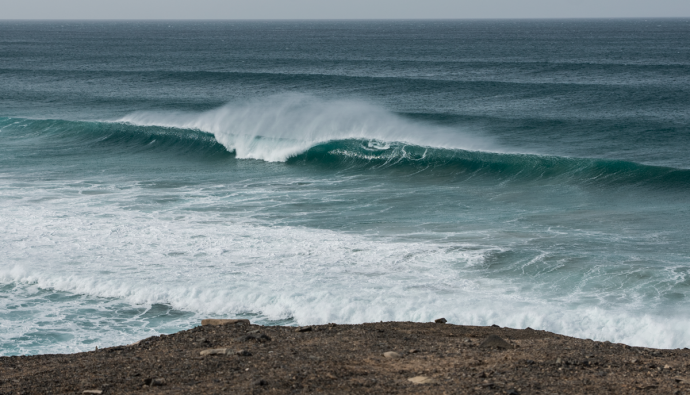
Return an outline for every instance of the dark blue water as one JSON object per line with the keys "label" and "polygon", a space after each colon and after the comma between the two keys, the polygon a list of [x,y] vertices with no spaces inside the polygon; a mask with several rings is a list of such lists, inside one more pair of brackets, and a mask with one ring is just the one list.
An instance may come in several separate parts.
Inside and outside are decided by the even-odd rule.
{"label": "dark blue water", "polygon": [[690,19],[642,20],[198,22],[0,22],[0,354],[69,352],[134,341],[154,333],[169,333],[196,325],[201,317],[245,317],[262,324],[350,323],[383,320],[428,321],[441,316],[456,324],[528,327],[583,337],[657,347],[684,347],[690,343],[688,302],[690,297]]}

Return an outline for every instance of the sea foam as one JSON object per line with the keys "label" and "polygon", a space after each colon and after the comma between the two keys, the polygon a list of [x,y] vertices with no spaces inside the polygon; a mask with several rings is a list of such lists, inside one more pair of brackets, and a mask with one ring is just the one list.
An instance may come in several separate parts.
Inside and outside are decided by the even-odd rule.
{"label": "sea foam", "polygon": [[[589,294],[558,298],[545,289],[526,291],[510,279],[488,276],[482,268],[490,257],[507,252],[504,247],[487,244],[434,241],[402,241],[390,236],[360,234],[295,226],[276,226],[246,217],[224,215],[215,212],[182,210],[150,212],[124,209],[122,204],[102,204],[108,199],[122,203],[135,200],[141,192],[136,184],[104,196],[87,195],[54,201],[44,206],[13,204],[6,200],[0,207],[0,214],[4,218],[0,249],[7,252],[0,280],[10,297],[3,299],[3,310],[11,312],[0,317],[0,325],[12,333],[13,345],[4,344],[5,353],[20,353],[82,351],[93,347],[135,341],[152,333],[170,332],[196,325],[201,317],[250,317],[253,322],[264,324],[292,324],[357,323],[383,320],[424,322],[443,316],[454,324],[487,325],[542,329],[573,336],[655,347],[683,347],[690,343],[687,314],[655,315],[643,310],[613,308],[592,302]],[[46,344],[32,340],[48,321],[50,331],[69,338]],[[159,305],[179,312],[153,321],[143,317]],[[47,302],[26,307],[33,294]],[[120,323],[129,319],[127,329]]]}

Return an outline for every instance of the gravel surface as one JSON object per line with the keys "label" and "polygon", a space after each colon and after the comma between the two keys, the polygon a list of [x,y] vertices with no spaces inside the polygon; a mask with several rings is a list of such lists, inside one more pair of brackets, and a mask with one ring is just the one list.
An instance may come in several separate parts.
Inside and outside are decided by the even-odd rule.
{"label": "gravel surface", "polygon": [[690,350],[659,350],[572,338],[538,330],[461,326],[439,323],[382,322],[357,325],[327,325],[297,328],[273,326],[269,327],[237,323],[201,326],[174,334],[148,338],[135,344],[70,355],[43,355],[0,358],[0,394],[100,393],[105,394],[143,393],[207,394],[234,393],[325,393],[506,394],[644,394],[690,394]]}

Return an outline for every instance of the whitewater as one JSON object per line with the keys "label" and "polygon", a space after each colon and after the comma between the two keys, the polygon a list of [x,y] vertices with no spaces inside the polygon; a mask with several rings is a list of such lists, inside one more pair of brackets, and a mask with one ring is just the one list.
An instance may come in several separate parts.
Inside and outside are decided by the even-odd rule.
{"label": "whitewater", "polygon": [[[75,352],[133,342],[148,336],[191,328],[207,317],[246,318],[263,325],[299,325],[382,321],[429,321],[443,316],[452,324],[542,329],[567,335],[651,347],[676,348],[690,345],[690,248],[687,237],[690,220],[690,116],[685,105],[690,97],[690,49],[684,39],[690,24],[686,20],[610,21],[264,22],[76,22],[72,23],[0,22],[0,48],[14,51],[1,59],[0,104],[0,355]],[[507,35],[520,37],[512,46],[495,38]],[[121,43],[103,49],[102,40]]]}

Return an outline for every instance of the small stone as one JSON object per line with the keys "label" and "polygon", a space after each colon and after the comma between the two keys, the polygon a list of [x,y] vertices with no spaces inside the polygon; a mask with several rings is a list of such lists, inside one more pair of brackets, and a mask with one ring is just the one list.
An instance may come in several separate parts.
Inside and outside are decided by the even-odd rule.
{"label": "small stone", "polygon": [[308,327],[300,327],[295,330],[297,332],[305,332],[312,331],[312,327],[310,326],[306,326]]}
{"label": "small stone", "polygon": [[415,384],[432,384],[436,382],[437,381],[433,379],[425,376],[415,376],[417,377],[408,378],[408,382],[409,381]]}
{"label": "small stone", "polygon": [[209,349],[201,351],[200,354],[201,356],[216,355],[225,355],[229,353],[229,350],[226,348],[221,348],[217,349]]}
{"label": "small stone", "polygon": [[165,380],[166,379],[159,378],[151,380],[151,387],[159,387],[165,385]]}
{"label": "small stone", "polygon": [[670,365],[666,364],[664,367],[664,369],[672,369]]}
{"label": "small stone", "polygon": [[443,324],[447,323],[447,320],[444,318],[441,318],[437,319],[433,322]]}
{"label": "small stone", "polygon": [[237,325],[238,324],[246,325],[250,325],[250,321],[247,319],[203,319],[201,322],[202,326],[217,326],[233,324]]}
{"label": "small stone", "polygon": [[389,352],[385,352],[383,355],[384,357],[393,359],[402,357],[402,355],[396,352],[390,351]]}
{"label": "small stone", "polygon": [[480,345],[480,347],[489,348],[507,349],[511,349],[514,347],[497,335],[489,335]]}
{"label": "small stone", "polygon": [[145,382],[147,385],[154,386],[162,386],[166,385],[166,382],[164,378],[154,378],[152,379],[146,379]]}
{"label": "small stone", "polygon": [[518,391],[514,389],[510,389],[505,393],[508,395],[520,395]]}
{"label": "small stone", "polygon": [[268,383],[266,380],[259,380],[255,382],[255,385],[261,386],[265,386],[269,384]]}
{"label": "small stone", "polygon": [[420,351],[417,349],[412,349],[407,352],[411,354],[417,353]]}
{"label": "small stone", "polygon": [[96,389],[93,389],[89,390],[85,390],[81,393],[86,394],[101,394],[104,392],[101,390]]}
{"label": "small stone", "polygon": [[500,328],[500,326],[495,324],[492,324],[491,327]]}
{"label": "small stone", "polygon": [[241,356],[252,356],[251,352],[250,352],[246,350],[240,350],[236,352],[236,355]]}
{"label": "small stone", "polygon": [[561,358],[557,358],[556,363],[556,364],[560,364],[562,363],[562,359]]}

